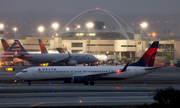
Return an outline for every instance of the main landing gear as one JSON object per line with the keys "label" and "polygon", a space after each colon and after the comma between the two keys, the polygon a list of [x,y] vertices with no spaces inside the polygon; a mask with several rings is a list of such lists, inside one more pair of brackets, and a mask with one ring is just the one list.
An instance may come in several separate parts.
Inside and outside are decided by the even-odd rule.
{"label": "main landing gear", "polygon": [[[88,85],[89,83],[87,80],[86,82],[85,80],[84,85]],[[94,85],[94,81],[90,81],[90,86],[91,85]]]}
{"label": "main landing gear", "polygon": [[28,85],[31,85],[31,83],[32,82],[28,81]]}

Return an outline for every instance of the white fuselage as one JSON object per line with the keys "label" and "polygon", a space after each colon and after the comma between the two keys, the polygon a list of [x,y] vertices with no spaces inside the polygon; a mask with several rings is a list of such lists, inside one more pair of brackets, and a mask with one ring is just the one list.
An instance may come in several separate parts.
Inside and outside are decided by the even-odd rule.
{"label": "white fuselage", "polygon": [[[71,78],[75,76],[82,76],[97,75],[98,78],[109,79],[107,78],[116,79],[125,79],[140,76],[147,74],[155,70],[146,70],[144,69],[148,67],[129,66],[126,70],[125,72],[115,73],[118,71],[118,70],[123,69],[124,66],[61,66],[63,67],[55,66],[51,66],[47,67],[33,67],[25,69],[15,75],[16,77],[21,79],[24,80],[51,80],[56,79]],[[98,76],[97,74],[100,74],[103,73],[108,73],[105,75]],[[109,72],[111,74],[108,74]],[[114,73],[111,72],[116,72]]]}

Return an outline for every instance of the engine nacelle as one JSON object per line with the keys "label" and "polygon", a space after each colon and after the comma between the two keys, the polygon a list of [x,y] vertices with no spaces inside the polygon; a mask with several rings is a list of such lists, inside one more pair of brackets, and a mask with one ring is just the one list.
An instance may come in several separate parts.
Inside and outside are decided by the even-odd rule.
{"label": "engine nacelle", "polygon": [[70,61],[66,63],[69,65],[76,65],[77,63],[78,62],[74,60],[70,60]]}
{"label": "engine nacelle", "polygon": [[73,78],[72,76],[71,82],[74,83],[84,83],[86,80],[87,79],[83,76],[74,76]]}

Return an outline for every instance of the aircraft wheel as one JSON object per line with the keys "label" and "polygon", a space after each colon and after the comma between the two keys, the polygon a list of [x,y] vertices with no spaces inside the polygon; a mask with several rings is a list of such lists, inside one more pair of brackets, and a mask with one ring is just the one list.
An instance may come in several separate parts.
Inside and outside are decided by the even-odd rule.
{"label": "aircraft wheel", "polygon": [[90,85],[94,85],[94,81],[92,81],[91,80]]}
{"label": "aircraft wheel", "polygon": [[84,85],[88,85],[88,81],[86,81],[85,80]]}
{"label": "aircraft wheel", "polygon": [[31,85],[31,82],[29,80],[28,85]]}

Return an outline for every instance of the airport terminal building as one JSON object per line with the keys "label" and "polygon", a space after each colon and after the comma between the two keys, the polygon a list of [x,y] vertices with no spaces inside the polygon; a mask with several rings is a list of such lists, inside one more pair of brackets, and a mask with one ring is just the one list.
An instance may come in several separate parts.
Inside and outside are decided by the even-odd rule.
{"label": "airport terminal building", "polygon": [[[118,60],[120,60],[124,58],[131,59],[133,60],[141,56],[153,41],[137,40],[131,40],[133,39],[128,40],[122,39],[124,40],[101,40],[101,39],[97,37],[97,38],[82,37],[81,38],[77,37],[57,37],[53,38],[47,37],[28,37],[24,40],[20,39],[19,40],[26,50],[31,53],[40,53],[40,49],[38,39],[42,39],[42,40],[50,54],[51,53],[55,52],[58,53],[56,49],[57,48],[64,48],[66,52],[75,53],[87,53],[97,55],[116,55]],[[166,41],[160,41],[157,55],[157,59],[162,59],[165,55],[166,54],[172,55],[174,59],[175,58],[179,58],[180,54],[180,50],[178,50],[178,46],[180,46],[180,41],[168,40]],[[6,40],[9,44],[12,44],[14,41],[14,39],[10,39]],[[4,53],[2,45],[0,45],[1,53]],[[166,51],[166,53],[163,52]]]}

